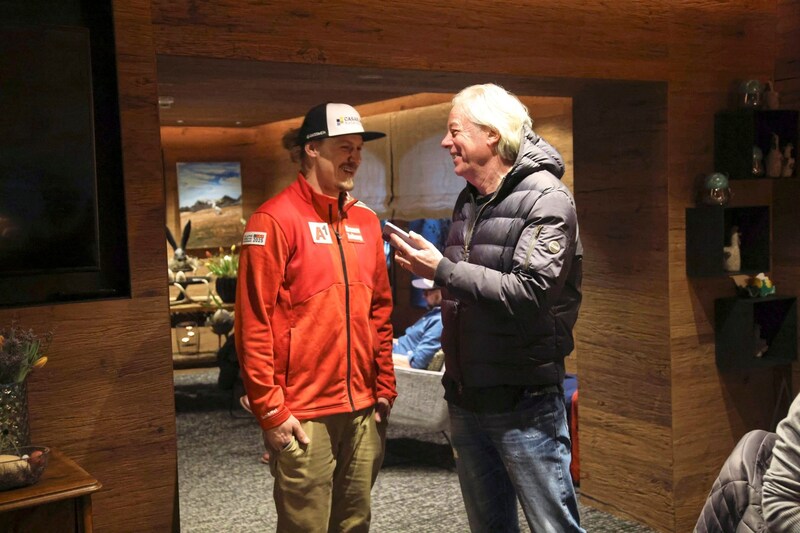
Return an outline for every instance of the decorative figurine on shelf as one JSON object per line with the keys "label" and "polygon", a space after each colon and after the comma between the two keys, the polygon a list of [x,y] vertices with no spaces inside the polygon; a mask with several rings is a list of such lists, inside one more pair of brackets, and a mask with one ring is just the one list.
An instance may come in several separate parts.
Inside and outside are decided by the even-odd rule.
{"label": "decorative figurine on shelf", "polygon": [[766,176],[772,178],[780,177],[782,173],[783,157],[779,149],[779,136],[775,133],[771,133],[771,142],[770,149],[766,157]]}
{"label": "decorative figurine on shelf", "polygon": [[733,226],[731,229],[730,246],[723,246],[723,269],[729,272],[735,272],[741,270],[740,239],[741,235],[740,235],[738,226]]}
{"label": "decorative figurine on shelf", "polygon": [[762,88],[760,81],[754,79],[743,81],[740,87],[740,93],[742,97],[741,101],[744,106],[750,108],[757,108],[761,106]]}
{"label": "decorative figurine on shelf", "polygon": [[790,142],[785,145],[783,152],[782,161],[782,166],[781,177],[791,177],[794,175],[795,165],[795,158],[791,156],[794,149],[794,145]]}
{"label": "decorative figurine on shelf", "polygon": [[189,256],[185,251],[189,238],[191,230],[191,221],[189,220],[184,227],[180,244],[180,246],[177,244],[169,228],[166,228],[166,236],[167,240],[173,249],[173,257],[169,262],[169,269],[172,273],[183,272],[194,272],[198,266],[198,262],[197,258]]}
{"label": "decorative figurine on shelf", "polygon": [[753,331],[754,345],[756,350],[754,355],[758,358],[762,357],[768,350],[769,348],[768,342],[762,337],[761,330],[761,326],[756,323],[753,327]]}
{"label": "decorative figurine on shelf", "polygon": [[754,145],[752,152],[752,169],[751,171],[753,176],[762,176],[764,173],[763,156],[763,152],[758,146]]}
{"label": "decorative figurine on shelf", "polygon": [[779,107],[779,93],[773,89],[773,81],[766,81],[764,89],[762,96],[765,109],[772,110],[777,110]]}
{"label": "decorative figurine on shelf", "polygon": [[741,275],[731,276],[732,279],[740,296],[749,298],[770,296],[776,294],[776,288],[771,279],[762,272],[754,276]]}
{"label": "decorative figurine on shelf", "polygon": [[701,194],[701,202],[706,205],[723,206],[729,202],[731,195],[728,178],[725,174],[716,172],[705,177]]}

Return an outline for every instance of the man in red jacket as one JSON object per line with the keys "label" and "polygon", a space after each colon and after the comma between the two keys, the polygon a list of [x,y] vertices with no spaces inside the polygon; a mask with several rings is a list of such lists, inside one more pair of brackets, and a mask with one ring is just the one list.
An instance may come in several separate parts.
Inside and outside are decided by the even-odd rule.
{"label": "man in red jacket", "polygon": [[243,237],[236,304],[236,343],[243,379],[252,411],[261,425],[275,481],[274,494],[278,515],[278,531],[368,531],[370,520],[370,492],[383,459],[386,423],[396,392],[392,361],[391,295],[379,221],[374,212],[348,195],[361,160],[362,143],[385,136],[381,133],[364,131],[358,112],[348,104],[326,103],[310,109],[300,129],[285,134],[284,144],[301,167],[297,181],[258,208],[248,221]]}

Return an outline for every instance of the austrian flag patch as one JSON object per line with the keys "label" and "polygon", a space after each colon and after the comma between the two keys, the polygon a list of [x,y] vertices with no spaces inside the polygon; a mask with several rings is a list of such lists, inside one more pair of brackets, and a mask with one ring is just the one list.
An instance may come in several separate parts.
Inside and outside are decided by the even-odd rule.
{"label": "austrian flag patch", "polygon": [[242,245],[255,245],[264,246],[266,242],[266,232],[245,232],[242,239]]}
{"label": "austrian flag patch", "polygon": [[345,228],[348,239],[351,242],[359,242],[363,243],[364,241],[360,228],[356,227],[352,227],[345,225]]}

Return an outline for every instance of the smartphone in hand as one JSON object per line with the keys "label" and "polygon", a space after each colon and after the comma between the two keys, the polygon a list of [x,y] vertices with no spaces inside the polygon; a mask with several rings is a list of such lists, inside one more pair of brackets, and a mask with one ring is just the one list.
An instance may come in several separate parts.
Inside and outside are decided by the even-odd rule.
{"label": "smartphone in hand", "polygon": [[394,234],[401,238],[406,243],[413,248],[417,248],[416,244],[412,241],[408,233],[403,230],[390,222],[386,222],[383,228],[382,236],[385,241],[391,243],[390,239],[389,237]]}

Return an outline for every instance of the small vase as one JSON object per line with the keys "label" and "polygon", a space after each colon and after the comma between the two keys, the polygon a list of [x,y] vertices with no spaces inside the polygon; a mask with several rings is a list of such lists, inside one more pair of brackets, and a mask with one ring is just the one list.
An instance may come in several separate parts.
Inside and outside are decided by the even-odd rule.
{"label": "small vase", "polygon": [[216,291],[222,301],[226,303],[235,303],[237,282],[237,278],[232,278],[218,277],[215,282]]}
{"label": "small vase", "polygon": [[27,395],[27,383],[24,381],[20,383],[0,384],[0,449],[16,449],[30,444],[29,423]]}

